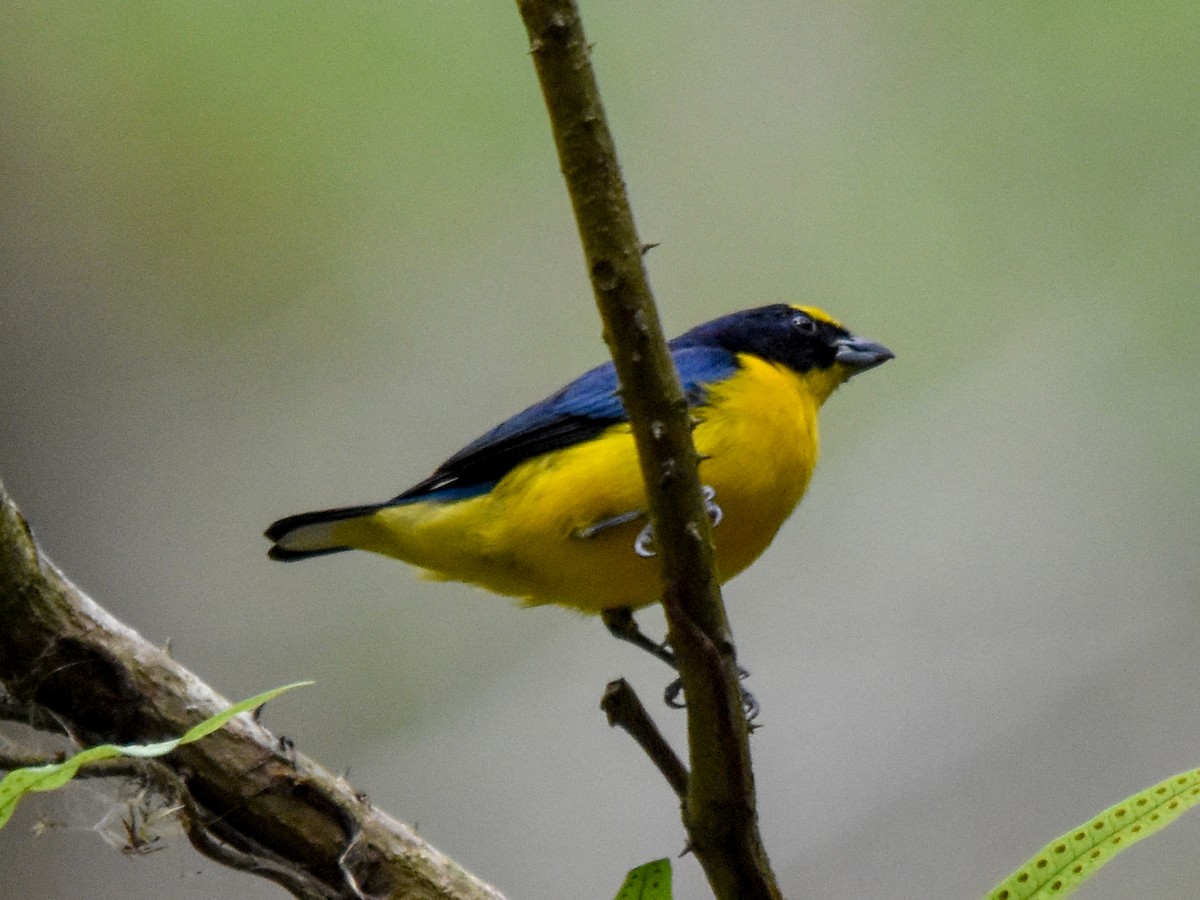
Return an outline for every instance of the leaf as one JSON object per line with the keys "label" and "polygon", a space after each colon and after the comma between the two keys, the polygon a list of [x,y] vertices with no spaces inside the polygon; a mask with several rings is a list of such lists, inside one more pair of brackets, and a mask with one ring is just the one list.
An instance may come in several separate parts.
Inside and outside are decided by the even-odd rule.
{"label": "leaf", "polygon": [[1067,896],[1121,851],[1166,826],[1200,801],[1200,768],[1174,776],[1130,797],[1047,845],[1019,869],[994,888],[987,900],[1045,900]]}
{"label": "leaf", "polygon": [[70,782],[82,766],[97,761],[121,757],[151,758],[169,753],[181,745],[194,742],[218,730],[236,715],[253,709],[291,689],[314,683],[305,681],[278,687],[240,702],[195,725],[177,739],[149,744],[120,746],[111,744],[104,744],[82,750],[62,762],[12,770],[0,782],[0,829],[4,826],[12,816],[18,803],[26,794],[54,790]]}
{"label": "leaf", "polygon": [[629,871],[621,888],[616,896],[615,900],[672,900],[672,873],[670,861],[664,858],[643,864]]}

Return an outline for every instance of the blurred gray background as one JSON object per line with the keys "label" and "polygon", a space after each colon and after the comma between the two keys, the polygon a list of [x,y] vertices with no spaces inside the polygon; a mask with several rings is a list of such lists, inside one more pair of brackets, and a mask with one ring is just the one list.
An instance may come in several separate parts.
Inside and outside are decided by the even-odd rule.
{"label": "blurred gray background", "polygon": [[[757,565],[725,591],[765,726],[753,737],[763,832],[786,893],[795,897],[978,897],[1050,839],[1142,787],[1200,763],[1200,403],[1200,7],[1195,4],[730,4],[586,3],[585,20],[643,238],[661,243],[647,261],[669,332],[734,309],[779,300],[816,303],[897,352],[897,360],[847,386],[825,407],[823,460],[802,508]],[[628,675],[676,741],[683,719],[655,705],[668,673],[573,612],[528,610],[462,586],[420,583],[402,564],[357,554],[288,567],[268,562],[260,531],[281,514],[393,496],[477,434],[605,357],[523,30],[511,3],[16,3],[0,5],[0,473],[54,560],[105,606],[234,699],[302,677],[318,683],[271,704],[264,720],[511,898],[610,898],[629,867],[683,849],[675,800],[642,755],[596,708],[605,680]],[[120,804],[95,785],[28,803],[0,837],[1,896],[18,898],[282,898],[280,889],[199,860],[177,836],[163,852],[132,859],[108,848],[92,828]],[[1200,815],[1116,859],[1081,896],[1192,898],[1200,892]],[[705,896],[697,864],[676,860],[677,897]]]}

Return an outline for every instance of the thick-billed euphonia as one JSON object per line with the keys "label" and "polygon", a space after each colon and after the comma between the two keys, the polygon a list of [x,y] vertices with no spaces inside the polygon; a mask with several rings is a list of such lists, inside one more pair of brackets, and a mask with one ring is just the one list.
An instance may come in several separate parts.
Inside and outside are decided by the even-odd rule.
{"label": "thick-billed euphonia", "polygon": [[[639,461],[612,362],[594,368],[546,399],[513,416],[451,456],[427,478],[387,502],[304,513],[282,519],[268,527],[271,559],[294,560],[352,549],[366,550],[408,561],[432,578],[465,582],[533,604],[552,603],[605,614],[658,602],[661,588]],[[743,570],[763,552],[802,497],[818,456],[817,409],[843,381],[894,357],[885,346],[853,335],[827,314],[816,308],[778,304],[733,313],[693,328],[668,344],[693,416],[700,477],[712,521],[719,580],[723,583]]]}

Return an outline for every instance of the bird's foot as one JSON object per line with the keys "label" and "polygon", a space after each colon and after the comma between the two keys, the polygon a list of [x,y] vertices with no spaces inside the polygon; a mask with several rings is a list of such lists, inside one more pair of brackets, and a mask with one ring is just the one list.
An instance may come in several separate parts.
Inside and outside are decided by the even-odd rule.
{"label": "bird's foot", "polygon": [[[634,552],[644,558],[651,558],[656,556],[657,551],[653,548],[654,532],[652,523],[648,523],[640,532],[634,542]],[[707,514],[714,529],[723,520],[723,512],[721,508],[715,501],[715,489],[708,485],[701,485],[701,492]]]}
{"label": "bird's foot", "polygon": [[[676,679],[667,686],[664,692],[664,701],[667,706],[676,709],[686,708],[686,703],[681,697],[683,690],[682,679]],[[756,699],[745,687],[739,686],[743,707],[748,723],[753,723],[760,711],[760,707]],[[750,673],[739,665],[738,670],[739,680],[745,680]]]}

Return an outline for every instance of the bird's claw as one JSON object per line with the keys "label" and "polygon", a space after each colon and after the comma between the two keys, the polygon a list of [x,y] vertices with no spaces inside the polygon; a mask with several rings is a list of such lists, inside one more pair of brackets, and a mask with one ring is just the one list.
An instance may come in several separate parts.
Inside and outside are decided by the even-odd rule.
{"label": "bird's claw", "polygon": [[682,679],[677,678],[668,684],[664,692],[664,703],[669,707],[675,709],[681,709],[686,708],[686,703],[679,699],[683,689]]}
{"label": "bird's claw", "polygon": [[[723,510],[715,501],[715,489],[708,485],[701,485],[701,493],[707,514],[714,529],[723,520]],[[648,523],[639,533],[634,542],[634,552],[644,558],[651,558],[657,555],[653,547],[654,532],[652,523]]]}
{"label": "bird's claw", "polygon": [[656,552],[651,546],[653,539],[653,525],[648,522],[639,533],[634,542],[633,548],[635,553],[639,556],[645,558],[651,558],[656,556]]}
{"label": "bird's claw", "polygon": [[[677,678],[668,685],[664,692],[664,701],[667,706],[674,709],[681,709],[686,708],[686,703],[681,697],[683,690],[682,679]],[[747,690],[739,685],[743,707],[748,723],[753,723],[757,717],[761,709],[755,697]],[[738,670],[739,681],[744,680],[749,676],[749,672],[739,665]]]}
{"label": "bird's claw", "polygon": [[705,508],[710,520],[711,527],[715,528],[721,523],[724,514],[721,508],[715,501],[715,489],[708,485],[701,485],[701,493]]}

